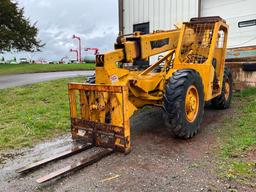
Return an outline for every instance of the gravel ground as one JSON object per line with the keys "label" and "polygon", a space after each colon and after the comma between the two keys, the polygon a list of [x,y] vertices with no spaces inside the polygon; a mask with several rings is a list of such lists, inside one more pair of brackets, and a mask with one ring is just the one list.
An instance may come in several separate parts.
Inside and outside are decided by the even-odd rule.
{"label": "gravel ground", "polygon": [[[77,160],[92,154],[102,149],[96,148],[89,150],[63,160],[48,165],[27,175],[20,175],[15,173],[15,170],[23,165],[52,155],[63,151],[73,144],[69,135],[57,138],[54,140],[37,145],[33,148],[12,151],[1,155],[0,162],[1,162],[0,183],[0,191],[67,191],[169,191],[191,192],[202,191],[227,191],[231,184],[227,183],[216,176],[215,169],[215,160],[212,148],[215,146],[216,142],[214,135],[214,129],[221,126],[221,117],[233,112],[230,109],[225,111],[206,110],[201,129],[197,136],[189,140],[179,140],[171,137],[162,123],[162,113],[160,109],[151,108],[138,113],[132,118],[132,152],[128,155],[117,153],[105,158],[101,161],[67,176],[52,181],[45,184],[40,185],[35,182],[37,178]],[[251,191],[248,189],[244,188],[240,188],[240,191]]]}

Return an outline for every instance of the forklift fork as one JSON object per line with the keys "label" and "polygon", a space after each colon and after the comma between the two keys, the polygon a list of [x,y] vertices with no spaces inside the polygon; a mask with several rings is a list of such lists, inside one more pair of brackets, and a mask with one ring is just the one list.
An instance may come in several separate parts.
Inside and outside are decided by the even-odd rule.
{"label": "forklift fork", "polygon": [[36,180],[39,183],[43,183],[90,165],[97,162],[103,158],[112,154],[116,151],[123,152],[126,154],[130,152],[131,149],[130,144],[130,131],[128,101],[128,87],[124,86],[102,85],[96,85],[72,83],[68,85],[69,91],[70,110],[71,120],[71,131],[73,139],[83,144],[81,145],[73,146],[72,148],[52,157],[41,160],[16,170],[19,173],[27,173],[49,163],[74,155],[86,150],[96,147],[104,148],[100,152],[70,164],[67,166],[41,177]]}

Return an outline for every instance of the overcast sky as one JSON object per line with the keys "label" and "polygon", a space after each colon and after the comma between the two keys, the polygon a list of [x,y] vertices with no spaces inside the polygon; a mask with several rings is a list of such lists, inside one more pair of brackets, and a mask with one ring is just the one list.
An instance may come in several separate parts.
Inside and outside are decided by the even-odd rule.
{"label": "overcast sky", "polygon": [[[39,31],[38,37],[42,42],[46,44],[41,53],[31,54],[16,54],[18,58],[25,56],[31,56],[33,60],[36,59],[41,58],[49,60],[60,60],[63,56],[68,56],[72,59],[74,59],[74,53],[69,52],[69,48],[76,48],[78,42],[72,39],[72,35],[75,34],[80,36],[82,40],[82,47],[99,47],[101,52],[111,49],[113,49],[113,45],[118,33],[118,0],[101,0],[97,1],[93,0],[16,0],[19,4],[20,7],[24,7],[25,13],[25,17],[28,17],[32,23],[37,22],[36,26],[38,27]],[[10,58],[12,56],[8,55],[6,56]]]}

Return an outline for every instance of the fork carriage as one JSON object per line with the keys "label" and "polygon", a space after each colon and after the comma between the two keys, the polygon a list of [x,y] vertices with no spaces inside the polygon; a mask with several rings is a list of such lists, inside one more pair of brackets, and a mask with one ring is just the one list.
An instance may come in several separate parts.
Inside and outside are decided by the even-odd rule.
{"label": "fork carriage", "polygon": [[73,139],[81,140],[87,143],[91,143],[96,146],[101,146],[107,148],[111,148],[121,152],[127,153],[130,152],[131,145],[130,144],[130,125],[128,111],[129,113],[128,104],[128,87],[124,86],[102,85],[94,85],[71,83],[73,84],[69,84],[70,111],[71,117],[71,131]]}

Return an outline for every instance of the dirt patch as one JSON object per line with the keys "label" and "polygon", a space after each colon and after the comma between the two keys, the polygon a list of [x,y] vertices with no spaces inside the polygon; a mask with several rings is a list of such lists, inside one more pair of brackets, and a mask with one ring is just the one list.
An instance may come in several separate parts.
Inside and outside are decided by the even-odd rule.
{"label": "dirt patch", "polygon": [[[256,163],[256,148],[254,149],[253,149],[246,154],[245,157],[248,162],[251,162],[249,161],[254,162]],[[256,164],[255,165],[256,167]]]}
{"label": "dirt patch", "polygon": [[214,135],[214,130],[221,127],[222,118],[233,113],[233,110],[218,111],[211,109],[206,109],[203,122],[197,136],[189,140],[183,140],[172,138],[162,122],[162,110],[155,108],[150,108],[135,115],[131,120],[132,128],[132,151],[129,155],[125,155],[118,153],[112,155],[89,167],[62,178],[57,179],[42,185],[38,185],[35,181],[37,178],[77,160],[92,154],[101,149],[93,149],[76,155],[56,163],[52,163],[42,168],[27,175],[20,175],[15,173],[15,170],[25,164],[47,157],[65,150],[67,146],[73,144],[69,135],[38,145],[31,149],[23,149],[19,151],[23,156],[16,156],[7,161],[4,165],[1,165],[0,180],[0,191],[103,191],[180,191],[184,192],[201,191],[224,191],[232,187],[217,177],[215,171],[215,160],[211,150],[217,141]]}
{"label": "dirt patch", "polygon": [[23,154],[23,152],[16,152],[12,153],[9,152],[5,153],[1,153],[0,156],[0,164],[5,164],[6,162],[7,161],[15,159],[17,156],[22,156]]}

